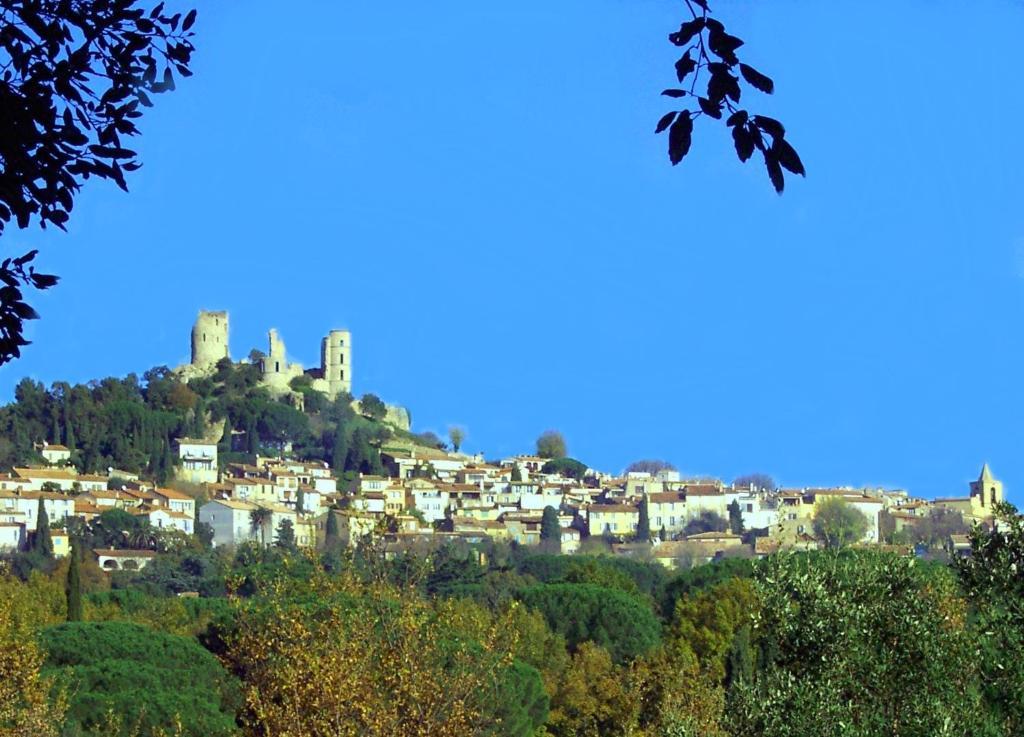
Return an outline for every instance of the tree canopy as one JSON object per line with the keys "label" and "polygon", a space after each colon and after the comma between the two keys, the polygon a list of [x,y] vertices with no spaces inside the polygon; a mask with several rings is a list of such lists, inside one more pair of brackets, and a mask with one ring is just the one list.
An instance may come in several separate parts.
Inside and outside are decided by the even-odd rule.
{"label": "tree canopy", "polygon": [[567,448],[564,436],[558,430],[547,430],[540,435],[536,442],[536,452],[539,457],[551,459],[563,458],[567,456]]}

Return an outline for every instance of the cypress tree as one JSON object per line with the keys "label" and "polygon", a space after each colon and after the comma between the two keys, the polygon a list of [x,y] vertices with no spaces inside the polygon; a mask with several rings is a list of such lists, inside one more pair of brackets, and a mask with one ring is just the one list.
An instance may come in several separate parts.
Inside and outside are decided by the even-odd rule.
{"label": "cypress tree", "polygon": [[333,508],[329,508],[326,525],[325,538],[325,546],[330,547],[337,543],[339,536],[339,529],[336,515]]}
{"label": "cypress tree", "polygon": [[34,552],[38,552],[47,558],[53,558],[53,546],[48,516],[45,507],[44,499],[40,496],[38,507],[35,536],[34,534],[32,548]]}
{"label": "cypress tree", "polygon": [[76,450],[76,439],[72,423],[71,422],[69,414],[65,410],[64,427],[64,445],[73,451]]}
{"label": "cypress tree", "polygon": [[542,544],[545,548],[556,552],[560,550],[561,542],[561,532],[557,510],[552,506],[548,505],[543,509],[541,524],[540,537]]}
{"label": "cypress tree", "polygon": [[300,488],[297,492],[296,499],[296,512],[300,513],[304,512],[305,500],[305,494],[304,490]]}
{"label": "cypress tree", "polygon": [[196,439],[200,439],[204,437],[205,431],[205,413],[206,411],[204,399],[200,397],[197,401],[193,409],[193,416],[191,426],[189,432],[189,436]]}
{"label": "cypress tree", "polygon": [[346,470],[346,463],[349,451],[349,444],[347,434],[343,426],[339,424],[336,430],[331,464],[336,476],[339,475]]}
{"label": "cypress tree", "polygon": [[255,417],[251,417],[246,427],[246,432],[247,452],[252,455],[256,455],[259,451],[257,425]]}
{"label": "cypress tree", "polygon": [[635,536],[636,540],[640,542],[649,542],[651,537],[648,503],[648,499],[645,494],[640,505],[638,523]]}
{"label": "cypress tree", "polygon": [[754,674],[754,659],[752,650],[750,625],[745,625],[735,632],[734,638],[726,664],[726,688],[730,690],[739,684],[752,682]]}
{"label": "cypress tree", "polygon": [[522,473],[519,466],[514,466],[512,470],[511,477],[511,482],[522,482],[523,478]]}
{"label": "cypress tree", "polygon": [[52,415],[52,423],[50,435],[50,442],[53,444],[61,444],[62,435],[59,422],[59,418],[55,410]]}
{"label": "cypress tree", "polygon": [[67,605],[67,621],[72,622],[84,620],[83,611],[78,544],[73,542],[70,553],[70,560],[65,589]]}

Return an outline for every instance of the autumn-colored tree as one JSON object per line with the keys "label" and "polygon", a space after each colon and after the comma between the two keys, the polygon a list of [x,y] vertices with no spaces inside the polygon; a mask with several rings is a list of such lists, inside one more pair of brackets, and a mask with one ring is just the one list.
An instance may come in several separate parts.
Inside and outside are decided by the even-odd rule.
{"label": "autumn-colored tree", "polygon": [[[23,737],[28,734],[37,737],[55,737],[61,733],[67,701],[60,692],[52,700],[50,694],[53,683],[40,675],[44,657],[37,646],[32,628],[39,625],[27,620],[19,610],[19,597],[30,593],[28,588],[15,582],[19,592],[3,591],[0,597],[0,737]],[[11,584],[5,571],[0,571],[0,584]]]}
{"label": "autumn-colored tree", "polygon": [[625,737],[635,734],[639,718],[640,702],[639,694],[631,687],[628,668],[614,663],[608,651],[592,642],[583,642],[575,654],[552,700],[552,708],[547,727],[548,732],[555,737]]}
{"label": "autumn-colored tree", "polygon": [[234,626],[224,637],[227,647],[225,660],[244,682],[246,703],[240,718],[246,735],[284,737],[460,737],[495,733],[493,702],[513,662],[506,631],[493,625],[482,639],[467,636],[410,587],[401,589],[379,582],[367,583],[345,573],[331,578],[318,569],[303,581],[283,578],[270,582],[262,595],[236,603]]}

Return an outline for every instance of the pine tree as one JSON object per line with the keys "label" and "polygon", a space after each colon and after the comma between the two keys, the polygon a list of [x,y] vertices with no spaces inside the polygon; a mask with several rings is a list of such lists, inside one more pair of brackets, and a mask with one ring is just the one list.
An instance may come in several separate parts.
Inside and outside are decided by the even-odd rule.
{"label": "pine tree", "polygon": [[305,511],[305,494],[304,490],[300,488],[297,492],[296,497],[296,511],[299,515]]}
{"label": "pine tree", "polygon": [[658,534],[659,540],[663,542],[667,540],[667,533],[666,529],[663,524],[660,529]]}
{"label": "pine tree", "polygon": [[67,621],[72,622],[84,620],[83,611],[79,556],[78,545],[73,542],[70,553],[70,561],[65,588],[67,607]]}
{"label": "pine tree", "polygon": [[336,430],[332,455],[332,467],[337,477],[345,470],[346,462],[349,451],[349,445],[347,435],[343,427],[339,424]]}
{"label": "pine tree", "polygon": [[640,542],[649,542],[651,537],[648,503],[648,499],[645,494],[640,504],[637,528],[635,535],[635,539]]}
{"label": "pine tree", "polygon": [[275,543],[276,547],[288,550],[294,550],[296,547],[294,525],[290,519],[283,519],[279,524],[276,531],[276,539]]}
{"label": "pine tree", "polygon": [[33,551],[41,554],[47,558],[53,558],[53,546],[48,516],[45,506],[44,499],[40,496],[38,507],[36,529],[33,539],[33,543],[32,547]]}
{"label": "pine tree", "polygon": [[518,466],[513,466],[511,477],[511,482],[523,482],[522,472]]}
{"label": "pine tree", "polygon": [[255,417],[252,417],[247,424],[246,429],[246,433],[247,451],[250,455],[254,455],[258,454],[259,448],[257,425]]}

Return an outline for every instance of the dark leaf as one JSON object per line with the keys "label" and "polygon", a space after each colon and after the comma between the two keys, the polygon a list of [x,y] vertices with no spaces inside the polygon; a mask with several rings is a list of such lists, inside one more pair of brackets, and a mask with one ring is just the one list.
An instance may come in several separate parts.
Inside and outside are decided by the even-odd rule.
{"label": "dark leaf", "polygon": [[39,289],[46,289],[55,285],[59,280],[58,276],[37,273],[33,273],[30,277],[35,287]]}
{"label": "dark leaf", "polygon": [[772,150],[780,163],[784,167],[791,172],[798,175],[805,176],[805,169],[803,164],[794,148],[786,141],[782,138],[775,138],[772,146]]}
{"label": "dark leaf", "polygon": [[783,171],[779,161],[770,150],[764,152],[765,163],[769,177],[777,193],[782,194],[785,184]]}
{"label": "dark leaf", "polygon": [[742,125],[738,125],[733,128],[732,133],[737,154],[741,162],[745,162],[752,156],[755,146],[752,138],[747,130]]}
{"label": "dark leaf", "polygon": [[744,79],[752,86],[762,92],[768,94],[772,94],[774,90],[774,83],[770,78],[762,74],[755,69],[741,62],[739,68]]}
{"label": "dark leaf", "polygon": [[680,89],[666,89],[661,93],[662,95],[674,98],[679,98],[684,96],[688,93],[684,90]]}
{"label": "dark leaf", "polygon": [[775,138],[782,138],[785,134],[785,130],[782,124],[778,121],[770,117],[755,115],[752,122],[763,131]]}
{"label": "dark leaf", "polygon": [[688,111],[682,111],[669,129],[669,154],[672,165],[680,163],[690,150],[692,138],[693,122]]}
{"label": "dark leaf", "polygon": [[705,21],[702,17],[682,24],[679,31],[669,35],[669,41],[677,46],[684,46],[705,27]]}
{"label": "dark leaf", "polygon": [[714,103],[706,98],[702,97],[698,98],[698,100],[701,110],[706,114],[716,119],[721,119],[722,116],[721,105],[717,103]]}
{"label": "dark leaf", "polygon": [[29,320],[38,319],[39,317],[38,313],[29,305],[23,302],[13,302],[10,306],[11,310],[20,318],[23,320]]}
{"label": "dark leaf", "polygon": [[748,116],[747,112],[744,110],[740,110],[733,113],[726,121],[726,125],[730,127],[745,124],[747,120]]}
{"label": "dark leaf", "polygon": [[655,133],[657,134],[662,132],[668,128],[678,114],[678,112],[674,111],[666,114],[658,121]]}
{"label": "dark leaf", "polygon": [[14,259],[13,262],[16,266],[20,267],[27,263],[32,261],[38,254],[38,249],[34,249],[20,257]]}
{"label": "dark leaf", "polygon": [[690,50],[688,50],[685,55],[678,60],[675,65],[678,81],[681,83],[696,67],[696,61],[692,58]]}
{"label": "dark leaf", "polygon": [[196,9],[192,9],[186,15],[182,24],[182,31],[187,31],[191,28],[195,21],[197,13]]}

